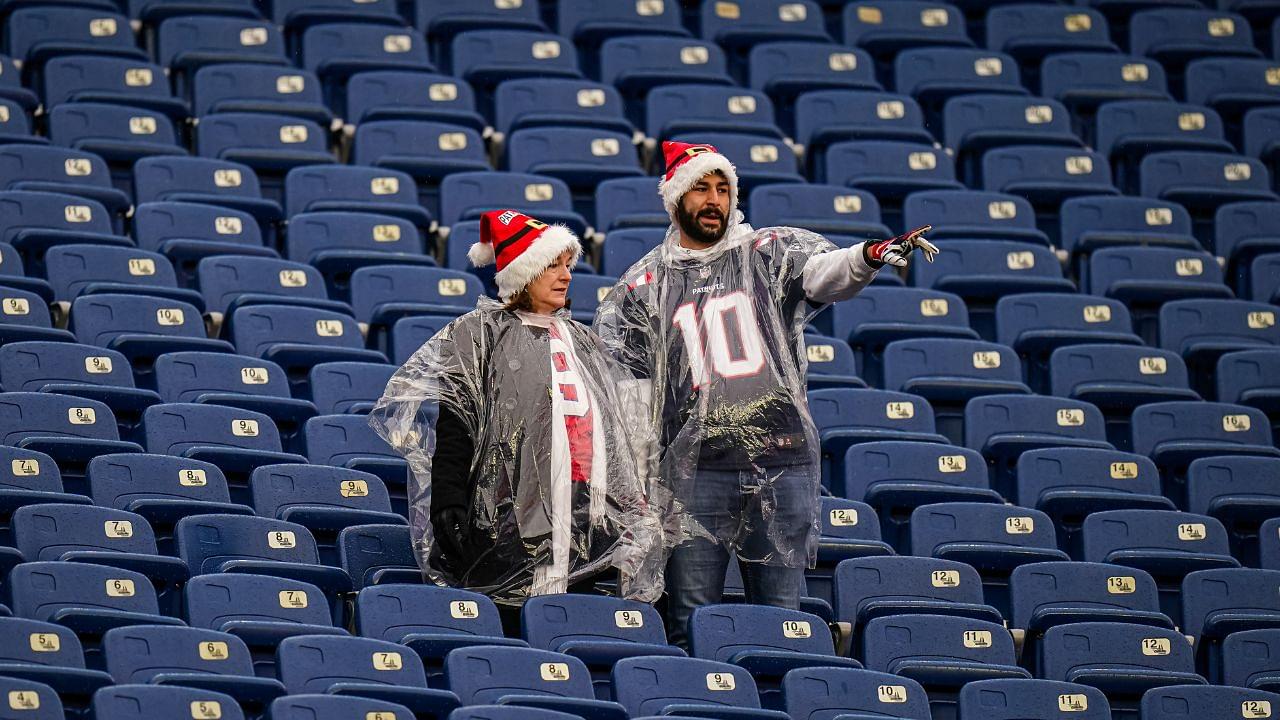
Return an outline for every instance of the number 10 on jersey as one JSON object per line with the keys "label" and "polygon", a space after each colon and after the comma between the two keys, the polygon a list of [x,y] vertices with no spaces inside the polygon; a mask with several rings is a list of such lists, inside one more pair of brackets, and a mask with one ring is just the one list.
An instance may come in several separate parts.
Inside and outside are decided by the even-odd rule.
{"label": "number 10 on jersey", "polygon": [[[705,301],[700,313],[695,303],[686,303],[678,307],[673,316],[673,323],[679,330],[686,347],[694,390],[707,386],[713,377],[730,378],[749,376],[760,372],[764,364],[764,349],[754,308],[748,295],[741,290],[726,295],[709,297]],[[730,322],[737,340],[731,348]]]}

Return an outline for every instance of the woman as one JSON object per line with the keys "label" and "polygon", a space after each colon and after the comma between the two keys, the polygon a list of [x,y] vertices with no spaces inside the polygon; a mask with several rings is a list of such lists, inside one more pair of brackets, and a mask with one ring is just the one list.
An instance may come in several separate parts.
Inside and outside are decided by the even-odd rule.
{"label": "woman", "polygon": [[564,226],[548,226],[513,210],[486,212],[481,219],[481,239],[468,254],[477,267],[495,263],[500,303],[482,297],[476,309],[449,324],[417,351],[393,377],[370,418],[374,428],[410,462],[409,519],[417,560],[431,582],[471,588],[513,605],[533,595],[561,592],[616,567],[623,596],[652,602],[661,593],[663,554],[659,507],[650,496],[667,496],[649,482],[648,444],[637,441],[631,428],[647,427],[647,405],[635,395],[635,385],[585,326],[571,320],[565,310],[572,268],[582,254],[578,239]]}

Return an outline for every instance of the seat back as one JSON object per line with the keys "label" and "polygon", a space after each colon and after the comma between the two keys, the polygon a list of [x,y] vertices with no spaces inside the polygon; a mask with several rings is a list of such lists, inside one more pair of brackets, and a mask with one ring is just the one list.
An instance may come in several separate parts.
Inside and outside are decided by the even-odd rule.
{"label": "seat back", "polygon": [[170,261],[161,254],[140,249],[89,244],[73,244],[53,247],[45,254],[46,274],[58,300],[72,301],[83,292],[98,284],[132,285],[159,288],[177,288],[176,275]]}
{"label": "seat back", "polygon": [[936,261],[926,267],[915,266],[910,269],[913,284],[923,287],[936,287],[961,276],[981,275],[986,278],[1005,279],[1011,282],[1025,281],[1030,278],[1055,280],[1063,277],[1062,266],[1050,248],[1032,243],[997,240],[954,240],[946,242],[946,252],[939,255]]}
{"label": "seat back", "polygon": [[[417,315],[398,319],[392,328],[390,357],[393,363],[404,363],[432,337],[457,317],[448,315]],[[579,278],[570,285],[570,297],[578,298],[573,288],[584,288],[595,277],[589,276],[585,278]],[[574,302],[575,307],[580,308],[584,307],[582,303]]]}
{"label": "seat back", "polygon": [[[545,172],[549,174],[567,167],[595,170],[610,170],[629,169],[640,175],[638,156],[630,138],[621,133],[590,128],[529,128],[518,131],[509,138],[508,155],[508,168],[516,172],[533,173]],[[571,189],[576,189],[576,185],[570,184]]]}
{"label": "seat back", "polygon": [[[436,167],[435,175],[441,176],[456,168],[449,166],[461,163],[487,166],[487,157],[483,140],[473,128],[445,123],[413,120],[381,120],[361,124],[357,129],[353,151],[353,162],[363,165],[380,165],[394,167],[398,164],[412,163],[416,167]],[[477,168],[465,167],[460,169],[472,170]]]}
{"label": "seat back", "polygon": [[341,720],[354,717],[377,718],[381,720],[413,720],[414,714],[405,706],[387,701],[360,697],[333,695],[309,694],[279,697],[270,704],[270,717],[274,720]]}
{"label": "seat back", "polygon": [[1013,234],[1032,236],[1036,233],[1036,217],[1033,208],[1026,199],[1010,194],[965,190],[933,190],[913,193],[903,202],[904,227],[913,228],[929,224],[936,226],[930,234],[942,237],[967,237],[982,238],[990,236],[1007,237]]}
{"label": "seat back", "polygon": [[383,393],[392,376],[397,369],[396,365],[358,362],[334,362],[320,364],[313,367],[309,377],[312,399],[320,414],[337,414],[367,410]]}
{"label": "seat back", "polygon": [[1186,390],[1189,386],[1186,366],[1179,355],[1170,351],[1131,345],[1077,345],[1057,349],[1051,356],[1051,386],[1053,395],[1068,397],[1081,393],[1105,392],[1106,385],[1139,386]]}
{"label": "seat back", "polygon": [[972,566],[957,561],[915,556],[885,556],[846,559],[836,569],[834,591],[836,616],[840,621],[862,625],[870,618],[884,613],[879,607],[892,607],[896,604],[909,605],[925,601],[977,605],[984,603],[981,579]]}
{"label": "seat back", "polygon": [[736,0],[734,9],[729,11],[709,5],[703,5],[700,15],[701,37],[727,46],[751,44],[762,37],[786,39],[829,40],[824,24],[822,10],[818,3],[811,0],[795,3],[785,3],[780,0]]}
{"label": "seat back", "polygon": [[1147,572],[1141,569],[1094,562],[1065,561],[1024,564],[1014,569],[1010,577],[1011,605],[1010,627],[1025,629],[1033,628],[1045,614],[1062,613],[1067,616],[1094,611],[1105,612],[1120,609],[1151,613],[1161,611],[1155,582]]}
{"label": "seat back", "polygon": [[666,229],[655,228],[624,228],[609,233],[605,242],[602,253],[601,272],[614,276],[622,276],[638,261],[644,257],[652,250],[662,244],[666,234]]}
{"label": "seat back", "polygon": [[1280,628],[1242,630],[1231,633],[1222,643],[1222,684],[1238,687],[1252,687],[1257,683],[1265,683],[1280,667],[1276,660],[1279,656],[1276,651],[1280,646]]}
{"label": "seat back", "polygon": [[1002,626],[994,623],[967,618],[938,615],[901,615],[874,619],[867,624],[862,641],[864,662],[868,669],[886,672],[900,669],[906,663],[917,661],[939,661],[963,664],[1015,665],[1015,657],[1012,637]]}
{"label": "seat back", "polygon": [[874,237],[882,228],[879,201],[869,192],[833,185],[805,184],[771,184],[757,187],[749,194],[748,209],[751,223],[757,227],[786,226],[801,227],[829,235],[845,232],[858,237]]}
{"label": "seat back", "polygon": [[[600,303],[618,282],[618,278],[605,275],[579,275],[573,279],[568,291],[567,296],[574,315],[582,314],[584,323],[589,318],[593,317]],[[424,342],[428,337],[423,337]]]}
{"label": "seat back", "polygon": [[1162,553],[1230,555],[1227,533],[1221,522],[1212,517],[1190,513],[1164,510],[1110,510],[1091,514],[1084,520],[1082,537],[1084,560],[1091,562],[1109,562],[1141,552],[1147,552],[1157,555]]}
{"label": "seat back", "polygon": [[368,417],[357,415],[321,415],[307,421],[305,428],[307,453],[310,461],[318,464],[342,466],[353,459],[374,457],[389,459],[399,462],[403,459],[369,426]]}
{"label": "seat back", "polygon": [[801,87],[878,88],[873,60],[865,51],[845,45],[834,45],[822,42],[794,41],[765,42],[752,47],[748,55],[748,79],[752,88],[775,94],[782,86],[794,85],[798,91]]}
{"label": "seat back", "polygon": [[607,34],[625,33],[622,28],[628,28],[635,32],[680,35],[684,33],[679,9],[671,6],[642,6],[630,7],[596,3],[591,0],[562,0],[558,4],[558,33],[572,38],[577,42],[583,42]]}
{"label": "seat back", "polygon": [[1239,617],[1272,619],[1280,615],[1280,598],[1276,597],[1275,589],[1280,581],[1280,570],[1262,570],[1255,568],[1225,568],[1196,571],[1188,574],[1182,581],[1182,623],[1179,628],[1186,634],[1197,638],[1197,643],[1202,645],[1214,640],[1218,641],[1241,626],[1233,624]]}
{"label": "seat back", "polygon": [[254,411],[212,404],[182,403],[166,403],[152,406],[145,411],[143,419],[146,446],[149,452],[180,456],[194,448],[203,447],[237,448],[273,452],[281,452],[280,436],[273,420],[266,415]]}
{"label": "seat back", "polygon": [[1133,448],[1135,452],[1152,456],[1162,450],[1163,444],[1183,442],[1210,443],[1235,446],[1246,445],[1273,448],[1269,424],[1262,410],[1245,406],[1221,403],[1186,401],[1145,404],[1133,412]]}
{"label": "seat back", "polygon": [[252,150],[281,153],[305,152],[316,153],[329,153],[326,132],[315,122],[301,118],[275,114],[237,113],[227,112],[203,117],[195,130],[195,149],[201,157],[217,158]]}
{"label": "seat back", "polygon": [[1119,146],[1137,144],[1160,137],[1164,142],[1187,143],[1194,141],[1224,141],[1223,121],[1217,112],[1207,106],[1143,100],[1130,100],[1104,104],[1099,108],[1097,118],[1097,150],[1110,157]]}
{"label": "seat back", "polygon": [[197,282],[210,312],[225,313],[242,294],[256,294],[295,298],[302,300],[328,300],[324,280],[316,268],[301,262],[294,262],[266,257],[247,257],[231,255],[220,255],[202,259],[197,266]]}
{"label": "seat back", "polygon": [[133,221],[134,234],[140,248],[156,251],[161,250],[165,243],[172,240],[189,240],[224,243],[237,243],[249,246],[262,246],[261,228],[251,214],[232,209],[193,203],[165,202],[150,202],[136,206]]}
{"label": "seat back", "polygon": [[492,704],[505,695],[516,694],[588,699],[594,697],[589,673],[582,661],[575,657],[553,652],[528,648],[488,646],[472,646],[454,649],[445,660],[445,673],[449,689],[455,693],[463,705]]}
{"label": "seat back", "polygon": [[1105,442],[1105,430],[1103,416],[1096,406],[1088,403],[1057,397],[1012,395],[995,395],[975,398],[965,406],[965,446],[980,451],[992,441],[1006,435],[1031,435],[1088,442]]}
{"label": "seat back", "polygon": [[867,2],[850,3],[844,7],[841,16],[844,41],[854,45],[872,47],[881,51],[902,49],[914,46],[943,45],[972,45],[967,35],[964,15],[959,8],[949,3],[933,4],[916,0],[886,4]]}
{"label": "seat back", "polygon": [[944,88],[963,88],[971,92],[1007,92],[1018,94],[1026,93],[1020,83],[1020,73],[1016,62],[1008,55],[988,50],[943,47],[937,48],[922,47],[908,49],[898,53],[893,65],[896,91],[919,98],[928,93],[935,93]]}
{"label": "seat back", "polygon": [[77,196],[49,192],[3,191],[0,196],[0,241],[13,242],[15,234],[27,229],[43,229],[105,234],[112,234],[111,217],[100,203],[94,200]]}
{"label": "seat back", "polygon": [[[919,104],[909,96],[871,90],[832,89],[807,92],[797,98],[794,112],[797,139],[807,146],[816,144],[820,147],[835,139],[894,139],[924,128],[924,116]],[[817,143],[818,138],[824,138],[827,142]]]}
{"label": "seat back", "polygon": [[160,156],[140,159],[134,166],[134,196],[137,203],[177,199],[192,195],[226,196],[230,198],[261,199],[261,187],[254,171],[247,166],[240,163],[210,158]]}
{"label": "seat back", "polygon": [[85,151],[44,145],[11,144],[0,147],[0,187],[10,187],[17,183],[34,183],[66,186],[68,192],[74,193],[74,186],[86,186],[94,188],[106,189],[111,187],[111,178],[105,161],[98,155]]}
{"label": "seat back", "polygon": [[1144,720],[1165,720],[1179,716],[1211,717],[1238,712],[1251,715],[1264,713],[1269,708],[1280,702],[1280,694],[1237,687],[1181,685],[1155,688],[1144,694],[1141,703],[1141,714]]}
{"label": "seat back", "polygon": [[1008,346],[983,341],[946,338],[919,338],[894,341],[885,350],[884,386],[889,389],[908,390],[913,381],[926,381],[930,378],[945,379],[949,383],[969,381],[976,384],[988,381],[1014,383],[1022,383],[1022,370],[1016,354]]}
{"label": "seat back", "polygon": [[143,720],[160,717],[178,717],[189,715],[227,720],[244,720],[244,713],[235,699],[223,693],[204,689],[138,684],[105,687],[93,694],[93,716],[100,720]]}
{"label": "seat back", "polygon": [[10,15],[6,23],[6,46],[10,55],[16,59],[31,61],[39,59],[42,53],[62,51],[109,54],[132,50],[136,52],[128,18],[115,13],[105,12],[99,8],[51,6],[21,8]]}
{"label": "seat back", "polygon": [[786,712],[794,720],[826,720],[844,714],[863,717],[884,717],[908,720],[929,720],[931,716],[925,691],[914,679],[866,670],[830,667],[803,667],[789,672],[783,677],[782,686]]}
{"label": "seat back", "polygon": [[1277,387],[1275,378],[1280,377],[1280,350],[1271,349],[1237,351],[1225,354],[1219,359],[1216,373],[1217,385],[1217,397],[1224,402],[1237,403],[1251,390],[1260,390],[1264,392],[1268,389]]}
{"label": "seat back", "polygon": [[408,634],[447,635],[462,635],[479,637],[503,637],[502,625],[493,601],[486,596],[466,590],[425,585],[390,584],[368,586],[359,591],[355,608],[355,625],[360,635],[398,643]]}
{"label": "seat back", "polygon": [[687,38],[653,36],[613,37],[601,45],[600,78],[602,82],[616,86],[625,92],[646,88],[650,85],[660,83],[720,81],[731,84],[727,71],[727,59],[724,51],[718,44]]}
{"label": "seat back", "polygon": [[423,260],[423,246],[419,233],[410,221],[389,215],[360,212],[335,211],[331,212],[307,212],[295,215],[290,219],[286,250],[288,258],[301,264],[321,260],[320,253],[352,251],[363,253],[388,253],[387,264],[394,264],[397,259],[390,254],[407,253]]}
{"label": "seat back", "polygon": [[237,573],[217,573],[193,577],[184,587],[184,614],[190,626],[218,630],[238,622],[298,624],[320,626],[327,626],[331,624],[328,602],[320,589],[310,583],[278,577]]}
{"label": "seat back", "polygon": [[111,629],[103,636],[103,648],[107,670],[118,683],[149,683],[157,674],[186,672],[219,676],[253,676],[253,668],[249,651],[243,640],[234,635],[200,628],[184,627],[136,625]]}
{"label": "seat back", "polygon": [[774,107],[768,96],[761,92],[719,85],[690,85],[663,85],[651,91],[645,101],[647,135],[659,140],[687,132],[704,132],[713,128],[736,129],[768,135],[771,130],[776,133]]}
{"label": "seat back", "polygon": [[346,64],[378,70],[380,64],[388,68],[432,70],[426,41],[420,33],[409,28],[379,24],[338,22],[316,25],[308,28],[302,33],[301,50],[301,63],[304,68],[315,72],[323,78],[331,68],[340,68]]}
{"label": "seat back", "polygon": [[824,539],[844,539],[877,542],[881,540],[880,522],[875,510],[865,503],[846,499],[824,496],[820,500],[820,536]]}
{"label": "seat back", "polygon": [[596,204],[596,229],[607,232],[618,227],[639,225],[655,227],[664,227],[669,224],[670,220],[661,198],[654,190],[653,177],[624,177],[608,179],[599,184],[595,194]]}
{"label": "seat back", "polygon": [[410,688],[426,688],[426,678],[421,659],[413,652],[395,643],[367,638],[317,635],[291,637],[281,642],[276,652],[279,678],[291,694],[324,693],[334,684],[343,682],[368,683],[384,686],[396,686]]}
{"label": "seat back", "polygon": [[129,361],[120,353],[102,348],[74,343],[35,341],[26,341],[0,345],[0,382],[6,390],[38,392],[49,383],[71,383],[128,388],[135,387]]}
{"label": "seat back", "polygon": [[1099,689],[1081,684],[1047,680],[1017,679],[990,679],[968,683],[960,691],[958,707],[959,717],[968,720],[987,718],[994,720],[1026,720],[1030,718],[1041,720],[1057,717],[1063,712],[1080,713],[1072,716],[1087,720],[1106,720],[1112,716],[1107,698]]}
{"label": "seat back", "polygon": [[[1192,221],[1185,208],[1175,203],[1151,198],[1108,196],[1085,196],[1067,199],[1061,206],[1061,242],[1064,248],[1073,253],[1081,250],[1082,244],[1090,240],[1110,242],[1121,241],[1134,244],[1153,243],[1187,244],[1192,238]],[[1150,103],[1158,106],[1165,103]]]}
{"label": "seat back", "polygon": [[542,211],[569,212],[573,210],[572,197],[566,184],[561,180],[545,176],[508,172],[467,172],[451,174],[442,181],[440,194],[441,200],[440,223],[449,228],[459,221],[477,220],[484,211],[506,208],[516,209],[537,218]]}
{"label": "seat back", "polygon": [[186,152],[181,148],[173,122],[166,116],[158,112],[97,102],[77,102],[58,106],[49,113],[48,137],[56,144],[69,147],[125,149],[134,146],[138,154],[159,154],[164,146],[171,146],[170,154],[182,155]]}
{"label": "seat back", "polygon": [[910,526],[911,549],[913,553],[943,557],[962,546],[968,554],[980,549],[992,553],[1026,548],[1057,549],[1055,530],[1051,519],[1041,511],[1013,506],[985,503],[957,503],[932,504],[918,507],[913,511]]}
{"label": "seat back", "polygon": [[610,597],[567,594],[531,597],[522,608],[521,619],[524,638],[531,647],[558,652],[564,644],[579,641],[627,642],[666,645],[666,636],[661,617],[651,605]]}
{"label": "seat back", "polygon": [[1129,47],[1131,52],[1177,63],[1188,55],[1195,56],[1228,55],[1234,54],[1257,55],[1249,22],[1243,16],[1218,9],[1162,8],[1162,12],[1145,11],[1136,13],[1129,20]]}
{"label": "seat back", "polygon": [[0,680],[0,692],[4,692],[9,700],[10,709],[20,712],[23,720],[60,720],[64,717],[62,704],[59,696],[53,688],[43,683],[3,676]]}
{"label": "seat back", "polygon": [[155,382],[162,399],[170,403],[199,403],[201,396],[212,393],[225,394],[243,394],[284,398],[290,397],[288,379],[283,369],[271,361],[226,353],[198,352],[176,352],[162,354],[155,363]]}
{"label": "seat back", "polygon": [[[30,490],[42,492],[63,492],[63,487],[60,470],[53,458],[42,452],[14,447],[0,447],[0,490]],[[4,472],[4,468],[8,468],[8,472]]]}
{"label": "seat back", "polygon": [[883,200],[885,195],[899,196],[911,191],[941,188],[958,188],[953,158],[945,153],[923,143],[888,141],[850,141],[833,144],[827,152],[825,162],[828,169],[827,182],[870,190]]}
{"label": "seat back", "polygon": [[413,179],[403,171],[382,167],[364,167],[333,164],[329,165],[308,165],[294,168],[285,176],[285,194],[287,215],[291,217],[290,236],[294,231],[291,218],[301,213],[319,212],[328,209],[343,209],[342,205],[385,206],[417,205],[417,196]]}
{"label": "seat back", "polygon": [[1106,157],[1099,153],[1078,148],[1053,146],[1024,146],[993,149],[983,155],[982,169],[984,189],[1026,195],[1045,190],[1051,190],[1056,193],[1093,194],[1114,194],[1118,192],[1112,184],[1110,165]]}
{"label": "seat back", "polygon": [[259,560],[318,565],[318,556],[315,542],[310,532],[301,525],[264,517],[216,514],[183,517],[176,526],[175,535],[178,555],[190,566],[193,575],[218,572],[222,563],[235,560]]}
{"label": "seat back", "polygon": [[352,305],[357,319],[362,322],[373,322],[386,304],[419,304],[431,306],[431,311],[443,313],[452,310],[460,315],[475,307],[477,299],[484,294],[481,283],[477,277],[466,272],[441,268],[387,265],[363,267],[351,274]]}
{"label": "seat back", "polygon": [[123,335],[154,335],[187,338],[206,338],[202,314],[194,306],[178,300],[140,295],[107,293],[81,296],[73,300],[69,328],[81,343],[107,347]]}
{"label": "seat back", "polygon": [[1045,679],[1063,680],[1082,668],[1105,672],[1126,668],[1131,672],[1192,674],[1194,670],[1194,655],[1190,644],[1182,634],[1171,629],[1124,623],[1088,622],[1060,625],[1049,629],[1041,642],[1041,673]]}
{"label": "seat back", "polygon": [[542,125],[581,125],[613,128],[626,123],[622,97],[613,86],[575,78],[534,78],[515,78],[501,83],[494,92],[495,128],[506,135],[518,128]]}
{"label": "seat back", "polygon": [[931,407],[925,399],[913,394],[881,390],[836,388],[810,391],[808,395],[810,413],[819,431],[831,428],[848,428],[882,430],[916,433],[935,433],[934,415]]}
{"label": "seat back", "polygon": [[819,617],[803,611],[747,604],[704,605],[694,610],[689,620],[690,651],[693,656],[727,663],[741,653],[762,652],[796,652],[809,654],[834,656],[835,652],[831,634]]}
{"label": "seat back", "polygon": [[10,571],[7,589],[10,607],[16,616],[51,622],[61,611],[82,609],[130,612],[154,615],[159,611],[155,590],[145,575],[131,570],[87,563],[52,561],[48,562],[24,562]]}
{"label": "seat back", "polygon": [[1021,454],[1017,461],[1017,500],[1027,507],[1039,507],[1047,492],[1075,490],[1159,496],[1161,489],[1159,472],[1154,463],[1145,456],[1108,449],[1063,447],[1049,447],[1029,450]]}
{"label": "seat back", "polygon": [[85,665],[81,643],[74,630],[58,624],[16,617],[0,617],[0,662],[6,664],[60,668],[84,669]]}
{"label": "seat back", "polygon": [[971,149],[983,150],[985,146],[985,139],[974,135],[995,133],[1017,138],[1016,144],[1034,143],[1038,137],[1056,144],[1072,134],[1071,117],[1066,108],[1058,101],[1045,98],[1032,98],[1003,94],[980,94],[955,97],[946,102],[943,109],[944,145],[958,152]]}
{"label": "seat back", "polygon": [[1186,102],[1222,106],[1242,101],[1251,104],[1273,102],[1280,97],[1280,90],[1269,79],[1274,71],[1275,63],[1262,59],[1219,57],[1209,57],[1189,63],[1186,69]]}
{"label": "seat back", "polygon": [[91,495],[97,505],[119,509],[128,509],[133,502],[143,500],[190,500],[226,503],[230,501],[227,482],[222,471],[214,464],[198,460],[148,453],[114,453],[95,457],[89,462],[87,476]]}
{"label": "seat back", "polygon": [[648,656],[623,659],[614,666],[613,679],[616,699],[632,717],[660,714],[665,707],[673,704],[722,706],[744,708],[760,708],[755,682],[749,672],[739,666],[697,658],[662,657]]}
{"label": "seat back", "polygon": [[850,447],[845,456],[845,496],[855,499],[865,499],[883,485],[906,483],[946,487],[989,488],[985,461],[977,450],[928,442],[887,440],[863,443]]}
{"label": "seat back", "polygon": [[1001,298],[996,305],[997,342],[1017,348],[1037,335],[1058,331],[1074,334],[1098,334],[1108,339],[1127,334],[1137,340],[1137,336],[1132,334],[1132,321],[1127,307],[1119,301],[1098,296],[1051,293],[1022,293]]}
{"label": "seat back", "polygon": [[807,372],[811,375],[847,375],[852,376],[857,374],[855,359],[851,349],[844,340],[836,338],[808,333],[803,338],[806,346]]}
{"label": "seat back", "polygon": [[[1138,99],[1171,99],[1164,69],[1159,63],[1146,58],[1116,54],[1079,52],[1056,54],[1045,59],[1041,67],[1041,95],[1062,101],[1067,104],[1084,103],[1090,104],[1105,100]],[[1189,102],[1200,102],[1188,97]]]}
{"label": "seat back", "polygon": [[[391,70],[379,70],[359,73],[349,79],[346,86],[346,118],[357,124],[382,115],[390,116],[402,113],[422,113],[425,117],[439,112],[442,117],[474,112],[476,104],[475,94],[470,85],[453,76],[417,71]],[[427,92],[421,92],[425,85]]]}
{"label": "seat back", "polygon": [[[412,546],[408,525],[375,524],[346,527],[339,533],[337,546],[340,566],[352,578],[355,589],[360,590],[373,583],[384,570],[407,571],[416,575],[420,572]],[[393,599],[385,604],[399,611],[399,602]]]}
{"label": "seat back", "polygon": [[940,326],[960,330],[969,328],[969,315],[964,301],[956,294],[919,288],[885,288],[872,286],[865,289],[852,299],[835,303],[831,306],[828,333],[834,337],[847,339],[856,350],[860,344],[853,336],[872,327],[894,327],[908,330],[914,327]]}
{"label": "seat back", "polygon": [[272,345],[283,343],[360,349],[364,347],[364,341],[356,321],[349,315],[329,310],[279,305],[257,305],[237,308],[231,318],[231,339],[238,351],[245,354],[259,356],[268,351]]}
{"label": "seat back", "polygon": [[250,104],[274,105],[283,115],[293,114],[287,109],[279,106],[285,105],[304,106],[320,106],[323,102],[320,82],[314,73],[290,67],[252,63],[207,65],[196,72],[193,85],[193,113],[198,116],[245,107]]}
{"label": "seat back", "polygon": [[99,401],[52,393],[7,392],[0,394],[0,445],[19,445],[23,440],[34,437],[81,438],[100,440],[119,440],[119,433],[114,416],[108,406]]}
{"label": "seat back", "polygon": [[373,474],[341,468],[306,464],[275,464],[260,466],[253,471],[251,481],[254,507],[258,514],[267,517],[282,517],[292,508],[342,508],[387,513],[391,512],[390,500],[383,481]]}
{"label": "seat back", "polygon": [[[1146,155],[1140,166],[1140,191],[1143,196],[1155,198],[1177,198],[1199,193],[1222,193],[1230,199],[1275,199],[1271,189],[1270,173],[1265,165],[1255,158],[1218,153],[1189,151],[1168,151]],[[1242,194],[1247,193],[1260,197],[1250,197]]]}
{"label": "seat back", "polygon": [[549,33],[518,30],[474,30],[456,35],[451,44],[452,73],[474,83],[489,84],[512,77],[531,76],[581,77],[576,46],[561,36]]}
{"label": "seat back", "polygon": [[157,555],[157,549],[155,536],[150,524],[145,518],[132,512],[95,506],[52,503],[22,506],[12,514],[12,530],[15,546],[30,560],[58,560],[67,552],[94,552],[131,553],[143,555]]}
{"label": "seat back", "polygon": [[1160,347],[1185,355],[1202,344],[1212,347],[1226,345],[1253,346],[1280,346],[1280,324],[1276,323],[1275,306],[1264,303],[1234,300],[1193,299],[1168,302],[1161,307],[1159,322]]}
{"label": "seat back", "polygon": [[138,100],[142,105],[146,100],[170,98],[170,93],[164,67],[136,58],[110,57],[88,54],[75,54],[51,58],[44,66],[42,91],[46,107],[52,109],[67,103],[109,99],[117,101],[128,98]]}
{"label": "seat back", "polygon": [[156,31],[157,59],[164,66],[188,68],[197,66],[203,62],[232,61],[285,62],[286,50],[283,35],[275,25],[259,19],[205,15],[183,15],[162,20]]}

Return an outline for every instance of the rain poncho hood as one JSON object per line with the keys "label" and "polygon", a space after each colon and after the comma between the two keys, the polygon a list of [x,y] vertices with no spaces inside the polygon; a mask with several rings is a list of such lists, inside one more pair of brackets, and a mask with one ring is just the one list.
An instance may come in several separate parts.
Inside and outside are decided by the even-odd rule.
{"label": "rain poncho hood", "polygon": [[[635,441],[648,411],[630,374],[618,366],[596,337],[562,311],[548,317],[513,311],[488,298],[481,298],[476,309],[449,324],[417,351],[393,376],[369,420],[377,432],[409,462],[409,520],[414,550],[429,582],[472,588],[505,602],[519,602],[531,595],[566,591],[568,586],[616,567],[622,596],[652,602],[662,593],[662,488],[650,486],[649,473],[638,470]],[[436,451],[435,419],[442,409],[457,417],[474,443],[469,482],[468,524],[460,540],[476,557],[464,568],[442,559],[431,526],[432,458]]]}

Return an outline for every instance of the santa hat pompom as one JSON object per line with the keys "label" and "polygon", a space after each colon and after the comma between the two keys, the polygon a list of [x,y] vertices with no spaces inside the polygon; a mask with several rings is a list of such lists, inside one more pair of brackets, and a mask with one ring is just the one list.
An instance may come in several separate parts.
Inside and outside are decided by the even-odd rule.
{"label": "santa hat pompom", "polygon": [[482,267],[494,264],[496,259],[492,244],[487,242],[477,242],[472,244],[468,251],[468,257],[472,265],[476,267]]}

